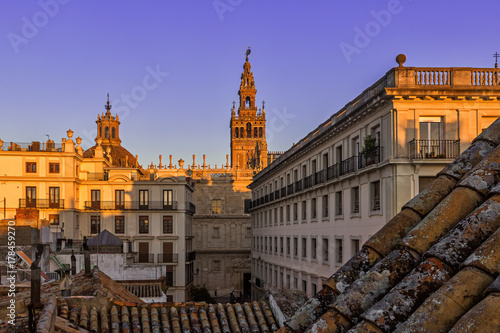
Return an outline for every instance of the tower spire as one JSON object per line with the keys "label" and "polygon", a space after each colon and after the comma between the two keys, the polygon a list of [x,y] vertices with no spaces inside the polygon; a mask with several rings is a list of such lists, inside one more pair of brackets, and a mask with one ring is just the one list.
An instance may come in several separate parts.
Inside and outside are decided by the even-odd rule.
{"label": "tower spire", "polygon": [[107,102],[105,106],[105,108],[107,111],[106,113],[110,112],[110,111],[112,107],[111,103],[110,105],[109,97],[109,93],[107,93]]}

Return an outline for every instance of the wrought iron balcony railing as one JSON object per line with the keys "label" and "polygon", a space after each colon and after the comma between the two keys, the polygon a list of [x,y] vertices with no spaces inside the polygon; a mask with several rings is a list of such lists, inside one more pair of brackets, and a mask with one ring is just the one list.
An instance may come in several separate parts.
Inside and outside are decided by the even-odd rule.
{"label": "wrought iron balcony railing", "polygon": [[419,140],[413,139],[408,143],[409,149],[409,155],[410,159],[451,159],[455,158],[459,155],[460,151],[460,140]]}
{"label": "wrought iron balcony railing", "polygon": [[178,263],[178,254],[176,253],[159,253],[158,256],[158,263]]}
{"label": "wrought iron balcony railing", "polygon": [[64,199],[57,200],[43,199],[19,199],[19,208],[26,208],[47,209],[64,209]]}
{"label": "wrought iron balcony railing", "polygon": [[[143,202],[137,201],[85,201],[85,209],[98,210],[177,210],[177,201],[170,202],[156,201]],[[188,209],[192,209],[189,206]]]}

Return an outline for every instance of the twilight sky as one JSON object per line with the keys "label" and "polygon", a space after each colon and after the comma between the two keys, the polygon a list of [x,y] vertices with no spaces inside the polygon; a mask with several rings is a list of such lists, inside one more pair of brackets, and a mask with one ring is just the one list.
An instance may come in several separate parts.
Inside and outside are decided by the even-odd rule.
{"label": "twilight sky", "polygon": [[2,56],[0,80],[0,138],[6,142],[46,141],[46,133],[58,143],[69,128],[85,140],[82,145],[87,148],[94,144],[97,114],[105,111],[106,93],[110,93],[113,114],[118,113],[121,121],[120,134],[122,145],[139,158],[141,165],[158,164],[158,154],[166,161],[171,153],[175,162],[181,157],[190,165],[194,153],[201,164],[203,154],[207,154],[207,163],[221,165],[229,151],[229,123],[232,101],[236,100],[246,48],[252,46],[250,58],[257,89],[257,101],[266,100],[268,150],[286,150],[395,66],[395,55],[405,52],[408,66],[473,67],[494,67],[493,53],[500,51],[498,14],[500,7],[498,0],[484,1],[447,0],[317,1],[222,0],[190,1],[156,0],[146,1],[48,0],[32,1],[0,0],[0,52]]}

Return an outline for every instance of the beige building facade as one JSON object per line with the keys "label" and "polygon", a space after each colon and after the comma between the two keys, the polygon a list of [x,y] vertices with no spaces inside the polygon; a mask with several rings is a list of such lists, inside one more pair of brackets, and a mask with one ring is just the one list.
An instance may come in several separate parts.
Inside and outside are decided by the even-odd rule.
{"label": "beige building facade", "polygon": [[309,296],[315,295],[327,278],[361,249],[362,244],[396,214],[403,205],[427,186],[439,171],[469,146],[472,140],[500,116],[499,69],[487,68],[421,68],[404,66],[405,57],[401,54],[397,59],[399,66],[392,69],[384,76],[307,135],[279,158],[255,176],[250,187],[252,191],[252,299],[258,299],[269,287],[302,289]]}

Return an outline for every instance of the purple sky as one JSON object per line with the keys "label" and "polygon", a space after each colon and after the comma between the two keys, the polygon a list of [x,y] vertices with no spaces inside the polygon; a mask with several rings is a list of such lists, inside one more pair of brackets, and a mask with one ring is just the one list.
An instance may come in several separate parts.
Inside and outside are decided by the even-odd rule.
{"label": "purple sky", "polygon": [[145,166],[151,162],[158,164],[158,155],[162,154],[164,162],[171,153],[175,162],[181,157],[190,165],[194,153],[199,163],[203,153],[211,165],[224,163],[229,150],[229,123],[232,101],[236,100],[245,51],[249,45],[253,49],[250,58],[257,88],[257,101],[266,100],[269,150],[286,150],[396,65],[395,56],[405,52],[408,66],[477,67],[494,67],[493,52],[500,51],[498,21],[499,1],[420,0],[382,1],[284,1],[252,0],[164,1],[104,1],[52,0],[30,1],[2,0],[0,15],[0,52],[2,56],[0,80],[0,138],[5,141],[27,142],[46,140],[45,134],[59,142],[69,128],[84,139],[84,147],[90,147],[95,136],[97,114],[103,112],[107,93],[122,122],[120,135],[124,146]]}

